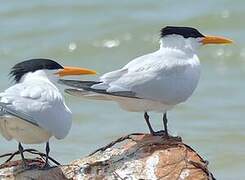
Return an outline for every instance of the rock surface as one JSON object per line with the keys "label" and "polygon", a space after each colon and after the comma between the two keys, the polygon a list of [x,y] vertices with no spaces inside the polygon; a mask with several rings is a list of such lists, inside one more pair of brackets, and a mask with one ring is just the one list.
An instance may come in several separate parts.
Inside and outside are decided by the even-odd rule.
{"label": "rock surface", "polygon": [[[24,169],[20,163],[20,161],[16,161],[4,164],[0,166],[0,179],[37,179],[44,180],[83,179],[87,180],[96,179],[94,180],[132,179],[152,180],[157,179],[169,180],[176,179],[182,180],[183,179],[214,179],[214,178],[207,168],[207,164],[193,149],[186,145],[178,138],[165,138],[158,136],[153,136],[146,134],[138,134],[134,135],[130,135],[122,137],[88,156],[72,162],[68,165],[62,165],[49,169],[43,170],[36,168],[28,169]],[[40,160],[32,160],[32,164],[34,162],[40,163]]]}

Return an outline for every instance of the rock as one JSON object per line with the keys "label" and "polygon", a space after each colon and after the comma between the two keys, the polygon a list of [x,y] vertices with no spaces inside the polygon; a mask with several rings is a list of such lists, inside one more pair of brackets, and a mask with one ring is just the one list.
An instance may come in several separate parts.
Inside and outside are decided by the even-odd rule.
{"label": "rock", "polygon": [[[68,165],[62,165],[52,168],[46,170],[42,170],[38,168],[27,169],[23,169],[19,161],[4,164],[0,170],[0,179],[37,179],[44,180],[82,179],[89,180],[93,179],[97,180],[130,179],[141,179],[147,180],[162,179],[166,180],[179,179],[179,180],[186,179],[215,179],[209,171],[207,167],[207,162],[202,159],[193,149],[183,143],[180,138],[164,138],[160,136],[153,136],[146,134],[132,134],[118,139],[118,140],[111,143],[88,156],[72,162]],[[32,161],[41,162],[36,159]]]}

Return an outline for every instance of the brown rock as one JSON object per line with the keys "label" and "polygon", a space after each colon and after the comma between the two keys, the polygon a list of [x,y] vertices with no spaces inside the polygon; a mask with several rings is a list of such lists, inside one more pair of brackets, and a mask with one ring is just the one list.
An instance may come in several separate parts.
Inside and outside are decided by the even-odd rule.
{"label": "brown rock", "polygon": [[180,179],[178,180],[187,179],[214,179],[212,175],[207,168],[207,164],[193,149],[181,142],[180,138],[165,138],[158,136],[153,136],[146,134],[138,134],[134,135],[130,135],[120,138],[116,141],[111,143],[107,146],[100,149],[102,151],[97,151],[93,154],[75,161],[66,166],[62,165],[57,167],[46,170],[41,170],[36,168],[31,170],[24,170],[21,165],[16,165],[17,163],[11,163],[15,165],[8,167],[8,164],[4,164],[0,170],[0,179],[38,179],[42,180],[53,179],[57,180],[68,179],[82,179],[89,180],[93,179],[97,180],[106,179],[104,180],[121,179],[141,179],[148,180],[161,179],[165,180]]}

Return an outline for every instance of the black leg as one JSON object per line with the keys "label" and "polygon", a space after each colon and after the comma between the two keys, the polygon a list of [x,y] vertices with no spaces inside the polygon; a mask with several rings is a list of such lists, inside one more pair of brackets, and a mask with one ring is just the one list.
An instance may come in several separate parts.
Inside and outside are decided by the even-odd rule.
{"label": "black leg", "polygon": [[169,136],[168,132],[167,123],[168,119],[167,121],[167,113],[164,113],[163,115],[163,119],[164,131],[161,131],[155,132],[152,127],[149,120],[149,114],[148,116],[147,112],[145,112],[144,115],[145,120],[149,129],[151,134],[155,136],[164,135],[167,137]]}
{"label": "black leg", "polygon": [[151,134],[154,135],[155,133],[150,123],[149,118],[149,114],[148,116],[147,112],[145,112],[144,115],[145,120],[149,129]]}
{"label": "black leg", "polygon": [[149,120],[149,114],[148,116],[147,112],[145,112],[144,115],[145,120],[149,129],[151,134],[154,136],[162,136],[166,134],[165,132],[161,130],[162,131],[159,131],[155,132],[152,127]]}
{"label": "black leg", "polygon": [[18,148],[21,155],[22,160],[24,164],[24,166],[27,166],[26,159],[25,161],[23,150],[24,152],[24,150],[20,142],[19,141]]}
{"label": "black leg", "polygon": [[50,149],[49,142],[49,140],[46,144],[46,158],[44,168],[50,167],[49,166],[48,161]]}
{"label": "black leg", "polygon": [[168,136],[167,122],[168,121],[167,118],[167,113],[164,113],[163,118],[163,122],[165,135],[166,136],[168,137],[169,135]]}

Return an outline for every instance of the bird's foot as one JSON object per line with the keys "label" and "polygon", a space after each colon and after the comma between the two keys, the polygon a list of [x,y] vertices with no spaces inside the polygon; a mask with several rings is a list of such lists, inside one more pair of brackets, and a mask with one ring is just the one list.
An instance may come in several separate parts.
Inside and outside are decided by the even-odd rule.
{"label": "bird's foot", "polygon": [[45,159],[41,158],[38,158],[34,159],[28,159],[27,161],[27,165],[22,167],[26,169],[24,170],[31,170],[35,169],[42,170],[46,170],[52,168],[52,166],[47,162],[43,160]]}
{"label": "bird's foot", "polygon": [[169,136],[167,132],[163,130],[159,130],[161,131],[154,131],[150,133],[154,136],[161,136],[167,138],[169,138]]}
{"label": "bird's foot", "polygon": [[161,131],[151,132],[152,137],[153,136],[159,136],[164,139],[167,140],[172,140],[182,142],[182,138],[179,136],[172,136],[167,133],[163,130],[159,130]]}
{"label": "bird's foot", "polygon": [[42,170],[46,170],[52,168],[52,166],[49,166],[51,165],[47,162],[45,162],[45,164],[40,168],[38,169]]}
{"label": "bird's foot", "polygon": [[30,159],[26,159],[24,160],[22,159],[20,164],[18,165],[21,166],[22,169],[25,170],[32,170],[37,168],[39,166],[35,163],[37,162],[34,162],[34,161]]}
{"label": "bird's foot", "polygon": [[150,133],[154,136],[164,136],[165,134],[166,133],[162,130],[158,131],[154,131]]}

